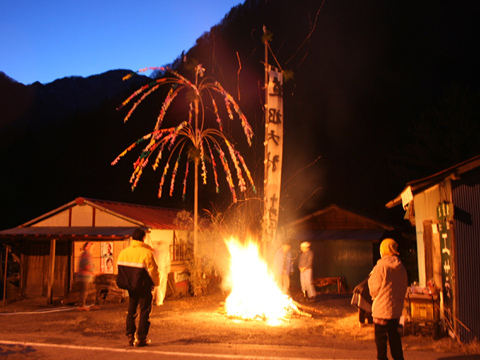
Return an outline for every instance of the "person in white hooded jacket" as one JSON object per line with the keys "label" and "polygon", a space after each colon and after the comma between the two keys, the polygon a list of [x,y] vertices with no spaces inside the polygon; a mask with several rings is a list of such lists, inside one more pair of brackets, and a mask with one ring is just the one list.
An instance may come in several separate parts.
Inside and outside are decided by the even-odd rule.
{"label": "person in white hooded jacket", "polygon": [[405,296],[408,284],[407,273],[405,268],[398,257],[398,245],[391,237],[383,240],[380,246],[380,252],[381,258],[377,263],[373,269],[368,280],[370,294],[373,300],[372,309],[372,314],[375,325],[375,340],[377,351],[377,359],[382,360],[387,360],[387,339],[390,346],[390,352],[394,360],[404,360],[402,347],[401,336],[398,330],[399,322],[403,309]]}

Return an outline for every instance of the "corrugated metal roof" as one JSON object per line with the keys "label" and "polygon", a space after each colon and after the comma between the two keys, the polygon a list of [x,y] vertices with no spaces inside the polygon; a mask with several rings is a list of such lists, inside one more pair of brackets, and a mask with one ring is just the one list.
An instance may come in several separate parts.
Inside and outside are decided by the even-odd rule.
{"label": "corrugated metal roof", "polygon": [[477,300],[473,301],[471,299],[477,299],[480,292],[480,264],[478,260],[480,256],[480,215],[479,211],[480,187],[480,169],[479,169],[463,176],[460,181],[455,182],[452,191],[452,201],[455,206],[454,233],[455,249],[454,253],[456,286],[456,291],[454,297],[457,304],[458,313],[456,315],[458,319],[464,326],[458,326],[458,333],[461,340],[467,342],[480,338],[480,307]]}
{"label": "corrugated metal roof", "polygon": [[408,182],[404,190],[394,199],[390,201],[385,205],[388,209],[398,205],[402,203],[402,193],[410,187],[413,194],[414,195],[418,194],[450,177],[455,179],[464,173],[476,168],[480,166],[480,154],[474,157],[451,167],[429,176],[424,178]]}
{"label": "corrugated metal roof", "polygon": [[11,229],[0,231],[0,238],[9,238],[13,237],[17,238],[34,238],[39,240],[48,239],[67,239],[77,238],[93,240],[106,240],[104,239],[121,240],[130,237],[135,227],[17,227]]}
{"label": "corrugated metal roof", "polygon": [[78,197],[73,201],[66,204],[54,210],[44,214],[28,222],[21,225],[21,227],[28,227],[33,226],[37,223],[56,214],[78,205],[89,205],[95,208],[125,219],[141,226],[156,229],[181,229],[173,223],[178,213],[182,211],[181,209],[174,209],[126,203],[94,199],[82,197]]}
{"label": "corrugated metal roof", "polygon": [[179,229],[179,227],[173,224],[177,214],[183,210],[132,204],[117,202],[85,198],[77,198],[76,203],[80,205],[84,203],[89,204],[99,209],[123,216],[129,219],[140,222],[149,228],[160,229]]}
{"label": "corrugated metal roof", "polygon": [[[0,231],[0,238],[9,238],[13,237],[18,238],[26,237],[38,239],[67,238],[75,237],[89,239],[123,239],[129,237],[136,226],[152,229],[169,230],[182,229],[173,222],[182,210],[133,204],[80,197],[75,200],[19,226],[11,229]],[[72,207],[83,205],[89,205],[97,209],[127,220],[132,223],[132,226],[126,227],[46,227],[34,226],[39,222]]]}
{"label": "corrugated metal roof", "polygon": [[355,230],[359,229],[370,230],[392,230],[395,228],[388,224],[378,221],[366,216],[340,207],[334,204],[332,205],[292,222],[287,226],[302,227],[312,229],[326,230],[327,229],[344,229]]}

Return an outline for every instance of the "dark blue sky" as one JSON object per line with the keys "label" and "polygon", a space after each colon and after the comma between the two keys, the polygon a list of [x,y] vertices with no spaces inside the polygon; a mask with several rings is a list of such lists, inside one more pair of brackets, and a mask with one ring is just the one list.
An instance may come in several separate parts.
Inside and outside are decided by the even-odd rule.
{"label": "dark blue sky", "polygon": [[27,0],[1,0],[0,5],[0,48],[2,52],[0,59],[0,70],[13,79],[26,85],[35,82],[48,83],[67,76],[90,76],[114,69],[126,69],[137,70],[145,67],[160,66],[170,63],[194,45],[197,38],[221,21],[231,8],[242,3],[242,0],[114,0],[49,0],[45,1]]}

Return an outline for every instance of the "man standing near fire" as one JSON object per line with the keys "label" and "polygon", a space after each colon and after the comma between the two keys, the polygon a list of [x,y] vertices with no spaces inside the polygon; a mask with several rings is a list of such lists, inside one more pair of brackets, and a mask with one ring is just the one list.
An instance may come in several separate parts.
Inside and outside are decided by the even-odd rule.
{"label": "man standing near fire", "polygon": [[298,262],[298,267],[300,271],[300,276],[301,288],[305,298],[309,301],[315,301],[316,296],[316,292],[315,287],[313,283],[313,267],[314,253],[310,249],[311,244],[308,242],[302,242],[300,246],[301,250]]}
{"label": "man standing near fire", "polygon": [[[160,281],[158,268],[152,248],[143,242],[147,233],[141,228],[136,228],[133,233],[130,246],[121,251],[117,261],[118,269],[117,284],[119,288],[128,290],[129,296],[129,300],[128,311],[126,319],[126,334],[128,338],[128,342],[130,346],[145,346],[150,344],[150,340],[146,339],[150,325],[149,317],[152,309],[153,293],[154,286],[158,286]],[[135,323],[138,306],[140,309],[140,313],[138,326],[138,330]]]}
{"label": "man standing near fire", "polygon": [[390,351],[394,360],[404,360],[403,353],[401,336],[398,330],[399,322],[403,309],[405,296],[408,284],[407,272],[404,266],[398,257],[399,253],[397,250],[398,245],[392,238],[386,238],[381,242],[380,249],[381,258],[377,263],[373,269],[368,280],[368,284],[373,301],[372,308],[372,312],[375,329],[375,340],[377,351],[377,359],[382,360],[387,360],[387,339],[390,346]]}

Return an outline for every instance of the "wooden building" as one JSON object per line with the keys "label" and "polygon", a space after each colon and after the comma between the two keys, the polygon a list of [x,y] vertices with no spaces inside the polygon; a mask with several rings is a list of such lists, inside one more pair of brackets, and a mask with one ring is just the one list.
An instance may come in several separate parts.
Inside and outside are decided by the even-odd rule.
{"label": "wooden building", "polygon": [[352,290],[358,284],[367,277],[379,257],[379,247],[380,241],[395,230],[393,226],[374,220],[370,218],[339,207],[335,204],[315,212],[290,224],[283,229],[283,233],[288,234],[289,238],[293,240],[292,249],[299,249],[299,244],[304,241],[310,242],[315,255],[313,274],[314,278],[342,278],[344,290]]}
{"label": "wooden building", "polygon": [[20,277],[19,284],[21,296],[47,296],[47,301],[51,302],[53,297],[62,298],[68,297],[75,285],[75,274],[78,270],[78,262],[83,244],[87,241],[95,243],[91,252],[95,265],[96,273],[105,278],[114,280],[117,273],[116,261],[121,250],[128,246],[134,228],[140,227],[147,231],[146,243],[157,249],[168,253],[173,266],[182,264],[186,257],[178,243],[180,237],[185,235],[185,231],[173,224],[180,210],[130,204],[79,197],[73,201],[12,229],[0,231],[0,241],[14,244],[20,255]]}
{"label": "wooden building", "polygon": [[475,339],[480,339],[480,303],[478,298],[480,291],[480,155],[425,178],[409,182],[401,194],[385,205],[390,208],[401,204],[405,210],[405,218],[409,219],[417,234],[418,274],[420,286],[425,287],[430,280],[440,289],[440,314],[444,328],[462,341],[468,342]]}

